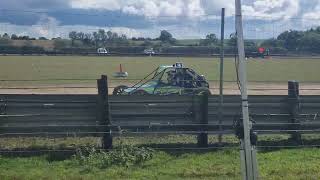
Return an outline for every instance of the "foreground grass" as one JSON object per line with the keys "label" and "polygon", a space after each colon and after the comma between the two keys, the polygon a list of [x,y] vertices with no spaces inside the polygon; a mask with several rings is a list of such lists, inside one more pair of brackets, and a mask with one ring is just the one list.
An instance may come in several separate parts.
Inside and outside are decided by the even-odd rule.
{"label": "foreground grass", "polygon": [[[26,85],[71,84],[69,83],[88,85],[96,86],[95,80],[102,74],[106,74],[111,77],[113,73],[119,69],[119,63],[123,64],[124,68],[129,74],[129,78],[134,79],[141,79],[161,64],[172,64],[178,61],[181,61],[201,74],[203,74],[210,80],[219,80],[219,62],[217,58],[176,58],[154,57],[91,57],[63,56],[59,57],[45,56],[0,56],[0,79],[11,80],[17,80],[26,79],[30,80],[45,79],[91,79],[93,80],[61,81],[57,81],[17,82],[1,82],[2,86]],[[249,81],[280,81],[284,82],[290,80],[297,80],[302,82],[319,81],[320,72],[318,69],[320,62],[318,59],[250,59],[248,62],[248,75]],[[232,81],[236,80],[235,71],[235,65],[232,59],[226,59],[225,64],[225,74],[224,76],[226,81]]]}
{"label": "foreground grass", "polygon": [[[55,154],[35,155],[24,157],[0,156],[0,179],[72,179],[241,179],[240,165],[238,144],[238,140],[233,136],[224,136],[224,142],[233,144],[236,147],[219,150],[215,149],[206,151],[192,151],[188,150],[170,151],[155,150],[152,159],[140,163],[127,166],[121,165],[108,166],[103,168],[79,163],[76,158],[69,156],[58,156]],[[320,179],[320,148],[288,149],[270,148],[268,149],[259,149],[258,156],[259,168],[261,179]],[[84,146],[95,146],[99,147],[99,139],[94,137],[82,138],[70,138],[53,139],[43,138],[1,138],[0,145],[1,149],[57,149],[74,148]],[[171,135],[169,136],[127,137],[115,138],[114,142],[115,148],[123,145],[138,146],[157,146],[174,144],[175,146],[182,147],[186,146],[191,143],[196,143],[195,136],[182,135],[176,136]],[[272,145],[284,145],[289,137],[287,134],[280,136],[260,136],[260,143]],[[303,136],[305,145],[318,142],[319,136],[314,135],[310,136]],[[217,142],[217,137],[211,135],[208,140],[211,144]]]}
{"label": "foreground grass", "polygon": [[[0,157],[0,179],[241,179],[239,158],[239,154],[237,150],[233,149],[225,150],[202,153],[168,153],[160,151],[156,151],[152,159],[137,165],[133,165],[128,167],[120,166],[113,166],[101,169],[95,168],[89,170],[80,165],[72,158],[60,161],[49,161],[46,156],[23,158],[16,158]],[[294,150],[281,150],[269,152],[258,152],[259,168],[261,179],[320,179],[320,162],[320,149],[296,149]]]}

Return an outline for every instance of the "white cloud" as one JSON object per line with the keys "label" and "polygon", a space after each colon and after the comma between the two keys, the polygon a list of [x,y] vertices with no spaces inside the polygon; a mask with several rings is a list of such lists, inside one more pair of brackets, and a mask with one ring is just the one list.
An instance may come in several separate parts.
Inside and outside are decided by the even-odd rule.
{"label": "white cloud", "polygon": [[171,16],[175,17],[182,16],[194,17],[202,15],[205,13],[205,8],[204,10],[203,5],[207,3],[206,0],[160,0],[162,1],[156,0],[117,0],[119,1],[111,0],[71,0],[71,5],[73,8],[90,9],[103,9],[108,10],[121,11],[125,13],[144,16],[148,17]]}
{"label": "white cloud", "polygon": [[[220,15],[221,8],[226,8],[226,16],[233,16],[235,9],[234,4],[235,4],[234,0],[116,0],[71,0],[71,4],[73,8],[92,9],[101,9],[119,11],[130,14],[139,15],[147,17],[171,16],[175,17],[184,16],[191,18],[203,16],[208,14],[215,16]],[[256,18],[260,17],[278,19],[287,19],[296,16],[299,12],[299,5],[301,0],[260,0],[250,1],[248,0],[243,2],[243,11],[245,16],[255,16]]]}
{"label": "white cloud", "polygon": [[315,6],[314,7],[312,10],[313,11],[307,12],[303,15],[303,18],[308,19],[319,19],[320,17],[320,0],[319,0],[318,4]]}
{"label": "white cloud", "polygon": [[243,15],[248,17],[246,18],[265,20],[269,20],[282,19],[286,20],[293,17],[297,16],[299,13],[299,0],[256,0],[250,5],[244,5],[243,8]]}
{"label": "white cloud", "polygon": [[303,17],[302,26],[306,28],[317,27],[319,26],[320,14],[320,0],[319,1],[316,6],[313,7],[312,11],[311,11],[304,13],[302,17]]}
{"label": "white cloud", "polygon": [[111,0],[71,0],[71,6],[72,8],[89,9],[97,9],[114,10],[119,10],[121,7],[121,5],[119,1]]}

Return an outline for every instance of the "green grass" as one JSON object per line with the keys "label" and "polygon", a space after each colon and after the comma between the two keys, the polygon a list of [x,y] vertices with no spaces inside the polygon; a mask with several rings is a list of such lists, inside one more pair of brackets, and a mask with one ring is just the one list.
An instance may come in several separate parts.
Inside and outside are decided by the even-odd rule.
{"label": "green grass", "polygon": [[[79,161],[73,157],[67,157],[63,158],[51,154],[26,157],[22,157],[0,156],[0,179],[97,179],[241,179],[239,152],[238,148],[229,148],[222,150],[196,151],[183,150],[177,151],[164,151],[156,150],[153,154],[153,158],[141,163],[127,166],[123,165],[110,165],[106,167],[94,166],[94,162],[90,161],[93,164],[79,164]],[[259,170],[261,179],[320,179],[320,148],[305,148],[303,149],[261,149],[258,153]],[[28,148],[32,149],[47,148],[51,149],[68,148],[72,148],[84,146],[96,146],[98,142],[98,138],[89,137],[87,138],[59,138],[55,139],[39,138],[1,138],[0,145],[1,149],[11,149]],[[179,135],[173,136],[124,137],[120,138],[115,138],[115,147],[126,145],[137,145],[141,146],[158,144],[180,144],[180,147],[190,143],[196,143],[195,136]],[[286,135],[280,136],[263,136],[259,137],[260,141],[272,141],[276,144],[281,145],[290,136]],[[224,136],[224,142],[232,143],[237,146],[237,139],[232,136]],[[312,140],[312,143],[319,141],[319,136],[308,136],[306,134],[304,144],[308,144],[307,140]],[[209,143],[217,142],[217,136],[209,136]]]}
{"label": "green grass", "polygon": [[[113,166],[105,168],[93,168],[89,170],[80,165],[72,158],[59,161],[52,161],[48,160],[47,156],[43,156],[23,158],[18,158],[0,157],[0,179],[240,179],[241,175],[240,173],[239,152],[233,148],[226,150],[216,151],[201,153],[169,153],[161,151],[156,151],[152,159],[145,162],[127,167],[123,166]],[[282,150],[267,152],[258,152],[258,158],[260,175],[262,179],[320,179],[319,163],[320,157],[320,149],[296,149],[294,150]]]}
{"label": "green grass", "polygon": [[[131,79],[141,79],[155,68],[161,64],[173,64],[174,62],[181,61],[201,74],[205,75],[210,80],[218,80],[219,68],[219,64],[218,59],[210,58],[173,58],[151,57],[82,57],[74,56],[70,57],[34,56],[0,56],[0,79],[5,80],[16,80],[27,79],[31,80],[44,79],[96,79],[102,74],[106,74],[110,76],[119,69],[119,64],[123,64],[124,70],[128,72]],[[302,82],[319,81],[320,73],[319,69],[320,65],[320,61],[316,59],[273,59],[269,60],[257,59],[248,61],[248,77],[249,81],[280,81],[284,82],[288,80],[298,80]],[[1,86],[20,85],[35,85],[58,84],[75,84],[94,85],[97,83],[93,80],[88,81],[53,81],[47,82],[43,81],[35,82],[1,82]],[[225,80],[229,81],[236,79],[234,63],[231,59],[226,59],[225,68]]]}

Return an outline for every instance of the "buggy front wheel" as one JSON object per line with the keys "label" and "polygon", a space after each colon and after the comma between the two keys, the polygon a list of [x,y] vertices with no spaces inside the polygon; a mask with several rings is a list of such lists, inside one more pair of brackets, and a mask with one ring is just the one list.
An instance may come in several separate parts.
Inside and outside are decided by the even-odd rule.
{"label": "buggy front wheel", "polygon": [[123,95],[124,90],[128,88],[128,87],[124,85],[120,85],[120,86],[115,87],[112,94],[115,95]]}

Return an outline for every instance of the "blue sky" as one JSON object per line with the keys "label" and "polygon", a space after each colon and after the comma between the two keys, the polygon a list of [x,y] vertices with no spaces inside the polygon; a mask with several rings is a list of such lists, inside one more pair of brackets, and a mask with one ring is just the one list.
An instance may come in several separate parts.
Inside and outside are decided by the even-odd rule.
{"label": "blue sky", "polygon": [[[135,36],[155,37],[159,35],[160,30],[166,29],[172,33],[176,38],[183,39],[202,38],[205,34],[213,32],[219,35],[220,25],[219,15],[222,7],[226,8],[226,36],[234,31],[234,0],[142,0],[32,0],[2,0],[0,3],[0,34],[6,32],[15,33],[21,35],[56,37],[57,36],[66,37],[69,31],[76,30],[80,31],[91,32],[101,28],[114,31],[125,34],[130,37]],[[320,0],[243,0],[243,10],[245,30],[245,36],[248,38],[260,39],[264,38],[275,37],[284,30],[295,29],[301,30],[317,26],[320,19]]]}

